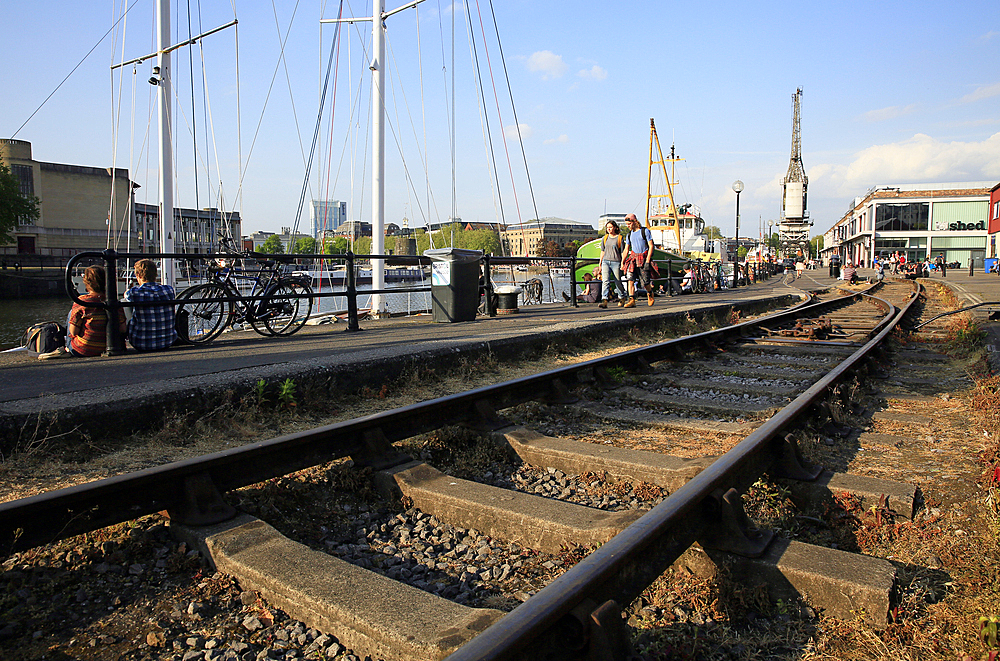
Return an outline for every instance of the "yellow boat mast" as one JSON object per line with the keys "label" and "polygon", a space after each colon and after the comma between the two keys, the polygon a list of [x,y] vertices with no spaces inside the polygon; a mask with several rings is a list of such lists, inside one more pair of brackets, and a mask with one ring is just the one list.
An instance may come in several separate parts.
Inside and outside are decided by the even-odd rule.
{"label": "yellow boat mast", "polygon": [[[679,254],[683,249],[679,220],[673,194],[673,178],[675,171],[675,163],[681,159],[675,157],[673,144],[671,148],[671,155],[669,159],[664,159],[655,127],[654,119],[650,118],[650,151],[647,184],[647,202],[645,226],[650,227],[650,209],[653,199],[657,200],[654,213],[659,216],[663,216],[663,207],[662,202],[663,198],[669,199],[669,206],[666,212],[669,227],[673,228],[677,241],[677,250]],[[654,165],[659,165],[666,184],[667,194],[653,194],[651,187]],[[671,163],[671,175],[667,176],[665,165],[667,160]],[[657,156],[659,160],[654,160]],[[665,249],[665,245],[660,247]]]}

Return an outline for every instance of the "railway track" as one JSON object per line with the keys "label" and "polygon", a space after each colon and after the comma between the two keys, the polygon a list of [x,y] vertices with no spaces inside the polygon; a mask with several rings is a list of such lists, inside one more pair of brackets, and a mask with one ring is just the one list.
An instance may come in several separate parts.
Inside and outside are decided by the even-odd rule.
{"label": "railway track", "polygon": [[[864,612],[874,623],[884,622],[893,604],[897,573],[891,562],[780,536],[759,527],[761,512],[744,507],[744,494],[762,489],[760,476],[786,484],[804,518],[845,494],[893,515],[911,517],[921,500],[915,486],[825,469],[815,463],[849,440],[863,415],[857,394],[888,375],[886,341],[919,314],[914,284],[893,281],[868,296],[839,294],[775,315],[303,433],[0,506],[0,531],[8,548],[19,549],[166,509],[176,533],[202,548],[215,565],[307,625],[336,635],[340,643],[378,659],[625,658],[630,635],[622,615],[672,564],[705,574],[721,567],[750,584],[768,584],[771,599],[800,600],[833,615]],[[340,511],[341,525],[320,525],[322,532],[296,542],[278,532],[283,523],[236,514],[225,493],[348,456],[392,502],[404,502],[405,511],[354,499]],[[449,453],[405,445],[409,439],[460,423],[503,451],[470,468],[432,461]],[[895,356],[916,365],[937,365],[938,353],[908,350]],[[259,498],[240,496],[241,508],[267,513]],[[920,330],[933,340],[943,329],[942,322]],[[897,388],[928,386],[915,378]]]}

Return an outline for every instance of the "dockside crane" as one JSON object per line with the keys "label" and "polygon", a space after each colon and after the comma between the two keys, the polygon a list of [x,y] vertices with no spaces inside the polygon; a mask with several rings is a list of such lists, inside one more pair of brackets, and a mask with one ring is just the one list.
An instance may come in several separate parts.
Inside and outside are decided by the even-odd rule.
{"label": "dockside crane", "polygon": [[788,171],[782,182],[783,191],[781,219],[779,223],[779,241],[781,254],[786,257],[794,257],[799,249],[808,257],[810,227],[812,226],[807,209],[807,197],[808,181],[801,158],[800,102],[803,88],[799,87],[793,95],[793,122],[791,154]]}

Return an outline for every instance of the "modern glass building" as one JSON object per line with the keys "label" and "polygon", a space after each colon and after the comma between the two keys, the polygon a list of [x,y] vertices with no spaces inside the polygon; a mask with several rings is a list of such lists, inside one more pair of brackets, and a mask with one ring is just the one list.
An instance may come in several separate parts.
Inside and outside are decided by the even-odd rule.
{"label": "modern glass building", "polygon": [[845,262],[870,266],[874,256],[899,252],[912,262],[943,255],[947,262],[957,262],[965,269],[971,264],[978,270],[984,267],[984,260],[987,256],[987,244],[990,191],[996,182],[969,182],[964,183],[916,184],[872,187],[865,195],[853,200],[848,211],[824,236],[823,256],[827,258],[836,253]]}

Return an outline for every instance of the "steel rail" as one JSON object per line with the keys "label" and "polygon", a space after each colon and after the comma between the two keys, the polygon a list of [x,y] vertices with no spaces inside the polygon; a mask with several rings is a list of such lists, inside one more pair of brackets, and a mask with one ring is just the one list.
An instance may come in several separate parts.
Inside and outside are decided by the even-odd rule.
{"label": "steel rail", "polygon": [[[884,340],[908,312],[920,290],[915,283],[914,291],[901,310],[881,299],[874,300],[887,311],[886,316],[869,335],[869,341],[738,444],[661,503],[504,617],[447,657],[446,661],[494,661],[519,658],[573,658],[585,647],[591,611],[610,600],[620,605],[628,605],[711,526],[718,522],[716,505],[719,493],[731,488],[743,491],[778,460],[783,433],[804,416],[836,384],[856,369]],[[573,615],[582,604],[591,604],[582,615]],[[524,651],[531,644],[531,653]]]}
{"label": "steel rail", "polygon": [[469,423],[499,427],[495,410],[542,398],[566,402],[569,386],[580,379],[591,380],[610,367],[644,370],[650,362],[682,356],[693,347],[710,346],[751,335],[760,324],[786,323],[854,302],[855,296],[814,303],[806,302],[789,310],[739,324],[663,342],[521,378],[310,430],[254,443],[187,460],[180,461],[0,504],[0,548],[12,553],[164,510],[176,521],[196,525],[224,520],[234,513],[222,497],[222,493],[347,456],[358,462],[378,468],[405,460],[392,449],[391,443],[452,424]]}

